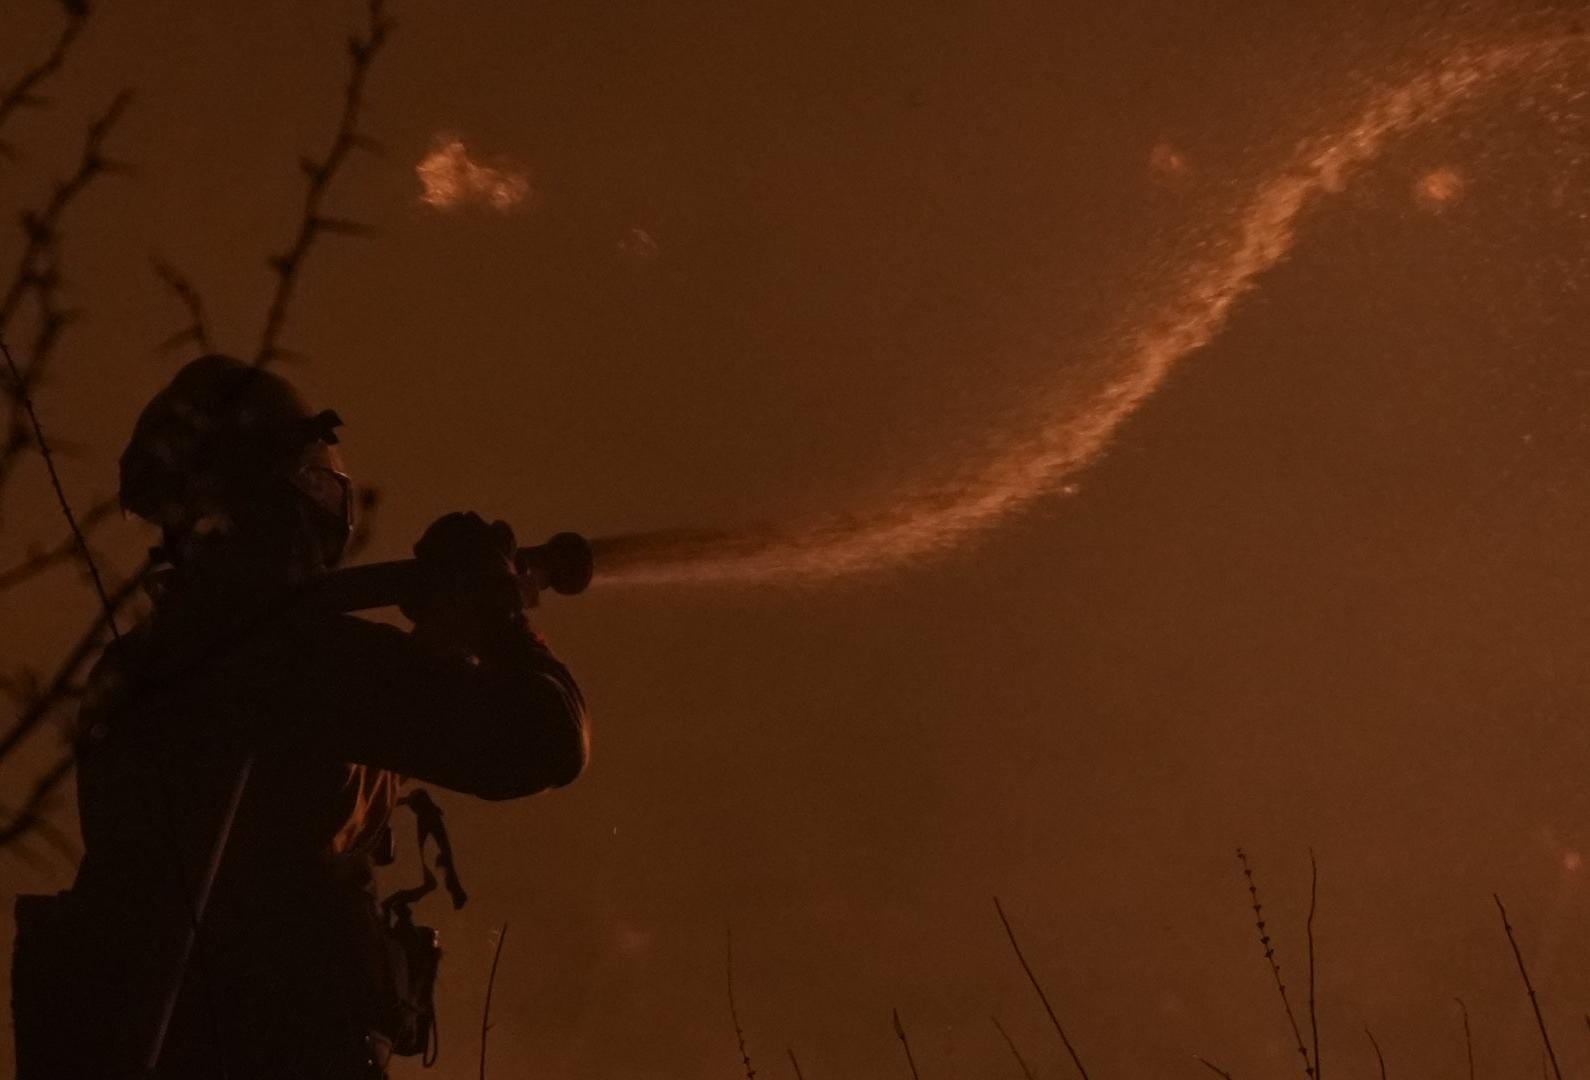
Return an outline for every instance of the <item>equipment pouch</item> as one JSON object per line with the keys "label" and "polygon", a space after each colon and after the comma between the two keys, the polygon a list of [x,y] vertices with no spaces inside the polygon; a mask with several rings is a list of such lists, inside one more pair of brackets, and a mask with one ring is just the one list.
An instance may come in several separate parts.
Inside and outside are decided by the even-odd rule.
{"label": "equipment pouch", "polygon": [[437,1048],[434,991],[441,955],[439,936],[433,928],[417,925],[403,911],[396,919],[387,920],[383,935],[386,953],[387,987],[383,1032],[390,1038],[393,1053],[403,1056],[422,1055],[422,1063],[428,1066],[434,1062]]}

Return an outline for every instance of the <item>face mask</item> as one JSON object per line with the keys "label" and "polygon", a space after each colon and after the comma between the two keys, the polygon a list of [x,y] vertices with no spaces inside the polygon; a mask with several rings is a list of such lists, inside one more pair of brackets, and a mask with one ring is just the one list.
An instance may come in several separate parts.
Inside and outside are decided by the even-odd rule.
{"label": "face mask", "polygon": [[351,478],[342,470],[340,457],[332,446],[318,440],[305,448],[296,466],[287,476],[288,483],[308,502],[315,529],[320,538],[323,560],[327,566],[335,565],[340,559],[351,535],[354,523],[354,492]]}

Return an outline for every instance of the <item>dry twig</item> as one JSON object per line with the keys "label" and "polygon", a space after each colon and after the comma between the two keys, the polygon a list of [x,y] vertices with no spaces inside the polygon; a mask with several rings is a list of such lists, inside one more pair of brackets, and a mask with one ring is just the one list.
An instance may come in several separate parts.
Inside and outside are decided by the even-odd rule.
{"label": "dry twig", "polygon": [[0,488],[7,482],[18,459],[35,444],[26,400],[44,379],[56,344],[75,315],[58,305],[60,227],[71,206],[96,179],[110,172],[125,171],[127,167],[106,157],[104,144],[125,110],[131,96],[123,91],[90,126],[76,166],[70,176],[56,181],[42,207],[23,211],[20,218],[24,242],[9,283],[0,292],[0,337],[8,331],[24,300],[32,296],[39,312],[37,332],[25,367],[13,365],[11,384],[5,393],[11,404],[4,440],[0,444]]}
{"label": "dry twig", "polygon": [[21,403],[30,423],[41,456],[46,466],[53,490],[101,604],[106,622],[113,640],[120,641],[120,635],[116,620],[116,611],[112,605],[97,564],[89,548],[84,534],[64,489],[47,439],[30,394],[9,348],[0,332],[0,351],[14,384],[14,391]]}
{"label": "dry twig", "polygon": [[490,1015],[492,999],[497,971],[506,936],[507,925],[505,921],[500,927],[489,973],[481,1024],[481,1042],[479,1066],[479,1080],[486,1080],[487,1070],[487,1039],[490,1028]]}
{"label": "dry twig", "polygon": [[754,1080],[756,1073],[748,1053],[745,1036],[738,1013],[734,985],[734,973],[732,943],[732,928],[726,928],[726,982],[729,1005],[738,1048],[747,1080]]}
{"label": "dry twig", "polygon": [[161,342],[155,349],[159,352],[168,352],[190,345],[204,355],[213,352],[213,342],[208,327],[202,298],[190,279],[165,260],[156,256],[151,258],[152,267],[157,277],[184,307],[188,316],[188,324]]}
{"label": "dry twig", "polygon": [[[26,70],[0,94],[0,129],[17,112],[24,108],[36,108],[48,103],[38,92],[42,85],[62,68],[72,46],[86,25],[90,12],[86,0],[63,0],[66,19],[49,52],[41,61]],[[14,147],[0,139],[0,156],[13,159],[17,156]]]}
{"label": "dry twig", "polygon": [[[1469,1015],[1465,1002],[1460,997],[1455,999],[1460,1008],[1463,1029],[1468,1075],[1468,1080],[1475,1080],[1475,1061]],[[1590,1017],[1587,1017],[1587,1024],[1590,1024]]]}
{"label": "dry twig", "polygon": [[[24,558],[5,570],[0,570],[0,594],[13,589],[43,574],[55,566],[72,559],[78,550],[76,536],[70,535],[50,548],[37,548],[29,552]],[[97,501],[79,515],[78,525],[85,537],[101,524],[114,518],[119,506],[117,500],[111,498]]]}
{"label": "dry twig", "polygon": [[1308,976],[1308,1004],[1315,1080],[1320,1080],[1321,1070],[1319,1047],[1319,1028],[1317,1012],[1315,941],[1314,932],[1314,923],[1317,907],[1318,885],[1318,866],[1312,847],[1309,852],[1311,873],[1310,884],[1310,899],[1306,925]]}
{"label": "dry twig", "polygon": [[996,896],[994,902],[997,911],[1017,958],[1035,990],[1072,1061],[1083,1080],[1090,1080],[1087,1071],[1052,1007],[1043,988],[1022,952],[1013,929],[999,900]]}
{"label": "dry twig", "polygon": [[1297,1049],[1303,1060],[1306,1075],[1313,1078],[1315,1074],[1315,1069],[1291,1005],[1272,940],[1268,931],[1257,889],[1254,875],[1244,850],[1239,847],[1236,853],[1246,879],[1257,930],[1262,949],[1277,988]]}
{"label": "dry twig", "polygon": [[1493,898],[1499,911],[1505,932],[1513,953],[1527,992],[1542,1039],[1545,1053],[1549,1059],[1552,1070],[1557,1080],[1562,1080],[1562,1075],[1542,1012],[1539,1005],[1538,999],[1503,903],[1498,894],[1493,894]]}
{"label": "dry twig", "polygon": [[1194,1059],[1212,1072],[1224,1078],[1224,1080],[1233,1080],[1232,1074],[1223,1068],[1200,1056],[1195,1055]]}
{"label": "dry twig", "polygon": [[913,1080],[920,1080],[920,1076],[910,1047],[906,1031],[900,1019],[898,1009],[894,1009],[892,1014],[893,1026],[894,1031],[903,1048],[911,1073]]}
{"label": "dry twig", "polygon": [[352,69],[346,86],[340,120],[329,149],[322,159],[301,158],[299,164],[306,178],[306,190],[297,232],[286,253],[270,256],[267,263],[277,275],[277,288],[270,302],[254,363],[262,367],[285,354],[278,342],[302,266],[314,243],[326,233],[355,236],[370,235],[371,228],[356,222],[324,215],[322,208],[326,194],[342,165],[353,151],[377,152],[378,144],[359,131],[365,85],[373,61],[389,37],[395,23],[386,15],[384,0],[368,0],[366,31],[347,40]]}
{"label": "dry twig", "polygon": [[[322,162],[300,161],[310,183],[295,239],[287,254],[270,260],[279,280],[268,309],[256,365],[263,366],[284,354],[274,343],[287,315],[297,277],[313,243],[323,233],[354,233],[364,231],[352,223],[322,216],[320,206],[343,161],[353,149],[375,152],[377,145],[356,129],[371,64],[393,28],[382,0],[369,0],[366,31],[348,40],[351,67],[337,132],[326,158]],[[102,147],[130,98],[125,92],[92,124],[75,174],[56,184],[44,208],[23,214],[25,244],[14,279],[0,293],[0,332],[4,331],[25,295],[33,291],[44,305],[59,282],[54,260],[61,219],[78,196],[97,176],[127,169],[106,156]],[[138,596],[140,584],[153,565],[147,561],[110,595],[105,609],[60,664],[37,700],[29,704],[0,739],[0,763],[68,701],[103,646],[110,622]],[[0,825],[0,849],[43,827],[42,811],[55,789],[72,774],[73,759],[69,751],[36,780],[26,801]],[[0,441],[0,488],[4,485],[12,461],[29,446],[24,409],[14,403],[6,437]],[[22,375],[21,384],[31,391],[42,380],[44,354],[36,354]],[[57,336],[70,314],[57,311],[50,334]],[[79,5],[78,0],[68,0],[69,10]],[[364,505],[373,509],[373,494]],[[203,312],[190,307],[190,316]]]}
{"label": "dry twig", "polygon": [[1027,1062],[997,1016],[990,1018],[1003,1038],[1020,1068],[1025,1080],[1036,1080]]}
{"label": "dry twig", "polygon": [[[104,614],[100,614],[64,659],[47,685],[0,740],[0,761],[5,760],[23,740],[52,717],[59,708],[79,695],[87,668],[99,654],[107,638],[108,623]],[[0,849],[39,828],[43,822],[42,813],[55,789],[71,774],[74,759],[69,749],[54,765],[36,779],[25,802],[0,827]],[[139,594],[143,575],[137,573],[110,593],[108,607],[113,612],[120,612]]]}
{"label": "dry twig", "polygon": [[1386,1063],[1379,1044],[1371,1030],[1366,1025],[1365,1032],[1374,1050],[1378,1064],[1380,1080],[1387,1080],[1387,1072]]}

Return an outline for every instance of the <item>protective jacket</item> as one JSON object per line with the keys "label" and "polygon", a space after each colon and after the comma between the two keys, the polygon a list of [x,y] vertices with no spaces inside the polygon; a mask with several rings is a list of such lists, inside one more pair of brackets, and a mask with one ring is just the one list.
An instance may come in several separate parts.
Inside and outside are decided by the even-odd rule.
{"label": "protective jacket", "polygon": [[404,777],[491,799],[515,798],[571,782],[584,767],[586,740],[582,699],[574,681],[519,615],[502,621],[469,658],[438,653],[401,630],[348,616],[315,614],[276,603],[224,604],[176,595],[104,657],[91,679],[80,722],[79,793],[85,855],[71,892],[21,903],[14,993],[20,1080],[135,1077],[192,920],[194,897],[243,759],[254,760],[156,1073],[161,1078],[349,1080],[372,1075],[370,1039],[390,1019],[388,962],[371,886],[371,855]]}

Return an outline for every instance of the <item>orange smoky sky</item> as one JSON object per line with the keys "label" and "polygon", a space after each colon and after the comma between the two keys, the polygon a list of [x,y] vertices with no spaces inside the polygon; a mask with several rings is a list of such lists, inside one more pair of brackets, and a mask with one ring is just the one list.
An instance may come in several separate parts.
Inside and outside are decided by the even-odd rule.
{"label": "orange smoky sky", "polygon": [[414,168],[422,186],[420,201],[441,211],[474,205],[505,212],[521,204],[532,191],[527,173],[500,166],[485,164],[472,159],[462,139],[454,136],[438,136],[430,150]]}
{"label": "orange smoky sky", "polygon": [[[1590,232],[1568,180],[1582,145],[1519,100],[1590,111],[1590,45],[1522,35],[1520,4],[1180,3],[1030,5],[907,3],[552,5],[388,0],[399,27],[371,75],[361,131],[394,153],[351,158],[325,210],[376,227],[374,239],[317,245],[281,340],[304,361],[282,371],[347,421],[340,447],[357,481],[382,492],[367,560],[400,559],[437,514],[466,509],[511,522],[523,544],[562,530],[739,538],[742,542],[609,574],[581,598],[547,597],[533,621],[581,682],[593,714],[591,768],[573,785],[529,800],[491,804],[439,791],[471,903],[420,906],[444,940],[440,1063],[400,1062],[394,1080],[473,1080],[498,927],[511,923],[491,1003],[490,1075],[635,1080],[744,1076],[725,990],[725,923],[732,924],[738,1018],[759,1075],[845,1080],[909,1074],[890,1016],[898,1008],[924,1080],[1020,1076],[993,1013],[1039,1077],[1077,1075],[995,916],[996,893],[1091,1076],[1205,1076],[1195,1053],[1239,1078],[1295,1075],[1297,1061],[1232,848],[1247,847],[1289,987],[1305,985],[1311,849],[1318,854],[1319,1019],[1336,1077],[1376,1075],[1368,1023],[1399,1077],[1463,1075],[1462,996],[1484,1075],[1537,1062],[1541,1042],[1490,895],[1505,897],[1568,1076],[1590,1076],[1590,1039],[1571,1039],[1590,994],[1590,445],[1583,366],[1590,310],[1557,267],[1584,267]],[[62,271],[78,320],[36,397],[79,511],[115,489],[118,455],[141,405],[189,356],[144,357],[186,320],[147,258],[166,251],[204,297],[218,348],[251,349],[305,193],[298,155],[318,153],[334,120],[350,5],[261,0],[240,4],[102,4],[43,108],[0,125],[21,158],[0,163],[0,208],[12,223],[80,153],[84,122],[127,84],[137,96],[108,151],[139,174],[93,186],[66,226]],[[68,563],[0,597],[0,683],[53,673],[94,611],[93,592]],[[47,476],[33,457],[0,494],[0,573],[65,536]],[[14,4],[0,35],[0,88],[56,40],[60,5]],[[70,886],[76,862],[43,846],[0,864],[0,904]],[[108,575],[136,568],[158,536],[112,513],[90,536]],[[0,766],[0,802],[13,807],[61,751],[55,729]],[[408,824],[382,895],[420,876]],[[48,810],[69,841],[79,834],[70,786]],[[11,1025],[0,1023],[0,1079],[10,1074]],[[757,548],[740,529],[761,521],[774,542]]]}

